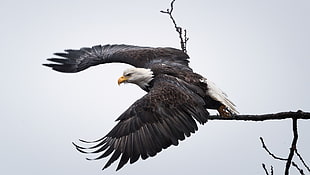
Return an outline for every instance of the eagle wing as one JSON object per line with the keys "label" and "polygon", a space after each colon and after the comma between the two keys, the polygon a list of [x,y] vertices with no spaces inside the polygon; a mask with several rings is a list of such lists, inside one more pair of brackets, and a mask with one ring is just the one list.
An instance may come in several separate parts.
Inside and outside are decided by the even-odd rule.
{"label": "eagle wing", "polygon": [[103,168],[104,169],[110,166],[115,161],[120,158],[117,170],[121,168],[129,161],[132,163],[136,162],[140,157],[143,159],[154,156],[163,149],[167,148],[171,145],[178,145],[178,141],[185,139],[185,136],[189,137],[191,133],[193,133],[198,129],[197,126],[196,121],[202,124],[204,124],[207,120],[208,113],[204,106],[205,104],[203,99],[186,86],[186,83],[174,77],[163,75],[154,80],[158,82],[156,82],[150,92],[137,101],[131,106],[117,119],[118,123],[104,138],[91,142],[81,141],[83,142],[95,144],[93,146],[86,148],[74,144],[79,151],[85,153],[100,153],[100,156],[94,159],[100,159],[112,155]]}
{"label": "eagle wing", "polygon": [[151,64],[161,62],[169,62],[175,64],[180,64],[188,66],[189,58],[187,54],[182,51],[178,49],[165,47],[166,48],[160,48],[144,47],[128,45],[99,45],[91,47],[85,47],[77,50],[69,49],[62,53],[54,53],[59,58],[49,58],[48,60],[54,63],[42,64],[52,68],[57,71],[61,72],[72,73],[81,71],[93,66],[100,64],[111,63],[126,63],[132,65],[136,67],[140,67],[149,68]]}

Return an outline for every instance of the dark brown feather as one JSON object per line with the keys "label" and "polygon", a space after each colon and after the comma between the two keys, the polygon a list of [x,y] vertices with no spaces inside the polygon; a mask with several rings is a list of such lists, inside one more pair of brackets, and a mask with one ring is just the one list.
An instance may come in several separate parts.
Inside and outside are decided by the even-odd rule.
{"label": "dark brown feather", "polygon": [[[150,92],[140,99],[138,100],[130,107],[117,119],[118,123],[106,136],[107,139],[99,140],[99,149],[95,151],[91,149],[83,149],[83,152],[90,152],[103,153],[95,159],[100,159],[112,155],[104,167],[107,168],[120,157],[120,161],[118,165],[117,170],[121,168],[129,161],[132,163],[136,162],[140,157],[143,159],[154,156],[163,149],[164,149],[172,145],[178,145],[179,141],[185,139],[185,136],[189,136],[197,130],[197,125],[195,120],[200,123],[204,123],[207,121],[208,113],[204,106],[205,104],[199,95],[192,95],[192,90],[187,87],[186,83],[171,76],[165,75],[161,75],[155,80],[154,85]],[[81,146],[76,146],[81,152]]]}
{"label": "dark brown feather", "polygon": [[53,63],[42,64],[45,66],[50,67],[54,70],[61,72],[69,73],[73,73],[81,71],[93,66],[100,64],[111,63],[124,63],[132,65],[138,67],[150,68],[152,64],[162,62],[169,62],[175,64],[179,64],[183,65],[188,66],[188,55],[182,51],[178,49],[170,48],[160,48],[144,47],[128,45],[99,45],[89,48],[82,48],[77,50],[71,49],[65,50],[65,53],[55,53],[56,56],[59,56],[63,58],[53,58],[47,59]]}

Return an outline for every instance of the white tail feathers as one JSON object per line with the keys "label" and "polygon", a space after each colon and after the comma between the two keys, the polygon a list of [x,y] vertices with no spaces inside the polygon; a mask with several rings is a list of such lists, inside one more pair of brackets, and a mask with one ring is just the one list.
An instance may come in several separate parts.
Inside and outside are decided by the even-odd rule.
{"label": "white tail feathers", "polygon": [[207,94],[215,100],[220,102],[224,105],[225,105],[228,111],[233,114],[237,114],[239,113],[236,108],[236,106],[233,102],[229,100],[226,93],[225,93],[219,88],[211,81],[207,79],[203,78],[205,79],[201,79],[201,82],[203,82],[207,84],[208,86]]}

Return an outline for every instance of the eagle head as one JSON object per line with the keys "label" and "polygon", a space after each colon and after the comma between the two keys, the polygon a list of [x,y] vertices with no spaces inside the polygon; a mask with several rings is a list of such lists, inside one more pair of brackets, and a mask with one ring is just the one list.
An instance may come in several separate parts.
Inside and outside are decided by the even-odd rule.
{"label": "eagle head", "polygon": [[144,90],[146,90],[149,85],[150,82],[153,78],[153,71],[152,73],[151,69],[139,68],[128,68],[123,72],[123,76],[122,76],[118,79],[118,83],[119,85],[122,83],[132,83],[137,85]]}

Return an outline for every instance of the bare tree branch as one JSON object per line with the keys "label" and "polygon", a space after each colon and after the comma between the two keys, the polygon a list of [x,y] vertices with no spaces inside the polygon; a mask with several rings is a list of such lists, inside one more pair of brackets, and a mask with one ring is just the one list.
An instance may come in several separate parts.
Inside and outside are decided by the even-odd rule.
{"label": "bare tree branch", "polygon": [[267,175],[269,175],[268,170],[267,171],[266,167],[264,163],[262,163],[262,166],[266,174]]}
{"label": "bare tree branch", "polygon": [[273,172],[273,166],[271,166],[271,175],[275,174]]}
{"label": "bare tree branch", "polygon": [[[273,119],[281,119],[292,118],[293,138],[288,158],[281,158],[271,153],[265,144],[263,139],[261,136],[260,138],[262,145],[262,146],[270,156],[271,156],[275,159],[283,161],[286,161],[285,171],[285,175],[289,175],[289,171],[292,164],[297,170],[298,170],[301,175],[305,175],[302,169],[298,167],[298,165],[294,162],[292,162],[293,157],[295,152],[305,167],[309,170],[308,167],[304,161],[301,156],[297,151],[298,132],[297,121],[299,119],[309,119],[310,115],[310,113],[304,112],[300,110],[296,112],[283,112],[275,114],[255,115],[256,117],[257,115],[259,120],[254,119],[256,120],[253,121],[263,121],[262,119],[266,120]],[[266,173],[268,173],[268,172],[264,164],[263,163],[263,167]]]}
{"label": "bare tree branch", "polygon": [[168,9],[165,11],[161,10],[160,12],[166,14],[168,14],[173,23],[176,30],[179,35],[181,47],[182,51],[186,53],[187,52],[186,47],[187,42],[189,39],[187,36],[187,32],[184,28],[184,36],[182,36],[183,29],[177,25],[175,20],[172,15],[173,9],[173,5],[175,1],[176,0],[172,0],[171,4],[170,5],[170,9]]}
{"label": "bare tree branch", "polygon": [[235,115],[231,117],[224,117],[217,115],[212,115],[207,118],[210,120],[237,120],[252,121],[256,121],[275,120],[279,120],[292,118],[301,119],[310,119],[310,113],[308,112],[304,112],[300,110],[296,111],[298,112],[281,112],[273,114],[252,115]]}
{"label": "bare tree branch", "polygon": [[300,160],[309,172],[310,172],[310,168],[309,167],[305,162],[297,150],[296,148],[295,151],[295,152],[297,156],[298,156]]}
{"label": "bare tree branch", "polygon": [[[266,174],[267,175],[269,175],[268,171],[264,163],[262,163],[262,166]],[[270,171],[270,175],[273,175],[273,166],[271,166]]]}
{"label": "bare tree branch", "polygon": [[287,159],[276,156],[272,153],[271,153],[267,147],[266,146],[262,137],[260,137],[261,143],[262,143],[262,147],[264,148],[267,153],[275,159],[282,160],[286,161]]}
{"label": "bare tree branch", "polygon": [[301,170],[295,162],[292,162],[292,165],[298,170],[301,175],[305,175],[302,169]]}
{"label": "bare tree branch", "polygon": [[293,122],[293,140],[291,146],[289,155],[287,159],[285,171],[285,175],[289,175],[289,170],[291,165],[292,159],[294,155],[296,147],[297,147],[298,134],[297,127],[297,118],[294,117],[292,118]]}

